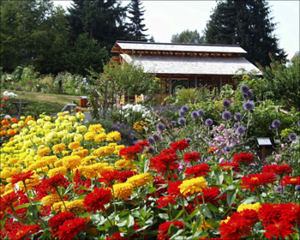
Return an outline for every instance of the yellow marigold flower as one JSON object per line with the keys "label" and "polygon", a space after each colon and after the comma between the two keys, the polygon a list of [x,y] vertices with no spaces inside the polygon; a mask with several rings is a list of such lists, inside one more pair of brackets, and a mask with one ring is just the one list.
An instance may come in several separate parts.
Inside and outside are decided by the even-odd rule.
{"label": "yellow marigold flower", "polygon": [[44,147],[46,148],[42,148],[37,151],[37,154],[42,157],[50,153],[51,151],[49,147]]}
{"label": "yellow marigold flower", "polygon": [[74,141],[77,142],[81,142],[83,140],[83,136],[80,134],[75,134],[74,137]]}
{"label": "yellow marigold flower", "polygon": [[87,127],[83,125],[81,125],[76,128],[77,132],[83,133],[87,132]]}
{"label": "yellow marigold flower", "polygon": [[93,151],[93,155],[98,157],[105,156],[109,155],[110,154],[114,153],[114,149],[113,147],[105,146],[103,147],[101,147]]}
{"label": "yellow marigold flower", "polygon": [[10,158],[8,162],[10,164],[16,164],[17,163],[19,159],[17,158]]}
{"label": "yellow marigold flower", "polygon": [[123,169],[130,169],[134,166],[133,165],[131,160],[130,160],[123,159],[119,160],[115,162],[115,166],[118,170]]}
{"label": "yellow marigold flower", "polygon": [[95,136],[95,133],[93,132],[87,132],[84,136],[84,138],[86,141],[93,140]]}
{"label": "yellow marigold flower", "polygon": [[62,159],[57,161],[54,163],[54,165],[56,168],[64,166],[63,165],[63,160]]}
{"label": "yellow marigold flower", "polygon": [[73,152],[72,155],[77,155],[81,157],[82,158],[83,158],[89,154],[89,151],[86,149],[81,150],[76,152]]}
{"label": "yellow marigold flower", "polygon": [[62,159],[63,164],[66,168],[71,169],[73,169],[79,166],[81,162],[81,158],[79,156],[75,155],[73,156],[67,156]]}
{"label": "yellow marigold flower", "polygon": [[5,168],[1,171],[0,176],[3,179],[9,178],[11,176],[19,173],[22,171],[18,168],[12,168],[6,167],[8,168]]}
{"label": "yellow marigold flower", "polygon": [[48,171],[47,176],[49,176],[49,178],[50,178],[58,174],[65,175],[67,174],[67,168],[63,166],[61,167],[59,167],[51,169]]}
{"label": "yellow marigold flower", "polygon": [[228,217],[224,220],[222,220],[221,219],[220,224],[224,223],[228,223],[229,219],[230,221],[230,216],[226,216]]}
{"label": "yellow marigold flower", "polygon": [[143,173],[141,174],[135,175],[129,178],[128,178],[126,182],[131,184],[135,187],[143,186],[144,185],[150,182],[151,178],[151,175],[148,173]]}
{"label": "yellow marigold flower", "polygon": [[82,199],[75,199],[77,200],[69,201],[66,202],[66,206],[68,210],[69,211],[76,215],[77,214],[79,214],[85,212],[84,204],[84,200]]}
{"label": "yellow marigold flower", "polygon": [[90,124],[88,131],[91,132],[105,132],[101,124],[92,124],[91,126]]}
{"label": "yellow marigold flower", "polygon": [[134,188],[132,184],[130,183],[124,182],[126,183],[121,183],[115,184],[113,185],[113,189],[114,197],[117,198],[126,198],[130,196],[131,196],[133,189]]}
{"label": "yellow marigold flower", "polygon": [[196,177],[198,178],[193,178],[188,180],[184,180],[181,185],[179,185],[180,192],[184,195],[187,195],[188,193],[193,194],[193,193],[202,192],[202,189],[207,188],[207,183],[204,177]]}
{"label": "yellow marigold flower", "polygon": [[115,149],[114,154],[120,155],[119,154],[120,150],[126,147],[123,145],[118,145],[114,147],[116,148]]}
{"label": "yellow marigold flower", "polygon": [[41,161],[45,162],[45,165],[49,165],[54,163],[54,162],[58,160],[57,156],[53,155],[51,156],[46,156],[41,158]]}
{"label": "yellow marigold flower", "polygon": [[86,178],[90,178],[88,179],[96,177],[98,175],[97,172],[98,171],[95,171],[93,167],[89,166],[80,166],[75,170],[78,170],[79,174],[84,176]]}
{"label": "yellow marigold flower", "polygon": [[243,75],[242,78],[243,80],[247,80],[249,78],[248,75]]}
{"label": "yellow marigold flower", "polygon": [[62,150],[62,155],[65,156],[69,154],[71,152],[69,151],[65,151],[67,150],[63,151]]}
{"label": "yellow marigold flower", "polygon": [[106,137],[106,141],[112,142],[113,141],[119,141],[121,139],[121,135],[118,131],[115,131],[108,133]]}
{"label": "yellow marigold flower", "polygon": [[48,195],[42,198],[41,201],[42,202],[44,206],[50,206],[54,204],[55,202],[59,202],[60,200],[59,196],[57,195],[59,194],[52,194]]}
{"label": "yellow marigold flower", "polygon": [[98,157],[95,156],[87,156],[82,160],[81,164],[91,164],[94,162],[92,161]]}
{"label": "yellow marigold flower", "polygon": [[[32,187],[37,186],[40,182],[40,180],[39,175],[35,174],[30,178],[32,179],[26,179],[25,182],[26,186],[28,190],[32,189]],[[25,190],[23,183],[24,182],[20,182],[18,183],[20,188],[23,190]]]}
{"label": "yellow marigold flower", "polygon": [[59,153],[66,149],[66,145],[63,143],[59,143],[61,144],[57,144],[52,147],[54,153]]}
{"label": "yellow marigold flower", "polygon": [[257,203],[251,204],[249,204],[245,203],[239,206],[237,210],[237,212],[240,212],[247,209],[251,210],[255,210],[257,213],[259,209],[260,209],[261,205],[258,201]]}
{"label": "yellow marigold flower", "polygon": [[106,134],[105,133],[101,133],[96,135],[95,134],[94,139],[95,143],[99,143],[105,140],[106,138]]}
{"label": "yellow marigold flower", "polygon": [[[65,208],[62,201],[58,202],[55,202],[52,206],[52,210],[56,212],[56,213],[63,212],[67,211],[67,209],[65,209]],[[65,201],[65,205],[67,202],[68,201]]]}
{"label": "yellow marigold flower", "polygon": [[70,150],[73,150],[80,147],[80,143],[78,142],[71,142],[68,146]]}

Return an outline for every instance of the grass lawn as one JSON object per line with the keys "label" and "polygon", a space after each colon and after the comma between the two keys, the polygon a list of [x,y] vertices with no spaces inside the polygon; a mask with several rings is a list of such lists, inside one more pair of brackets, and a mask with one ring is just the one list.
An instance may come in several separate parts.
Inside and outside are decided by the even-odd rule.
{"label": "grass lawn", "polygon": [[[80,97],[76,96],[59,94],[51,94],[36,92],[14,91],[13,92],[19,96],[16,98],[9,98],[8,102],[6,102],[7,106],[6,109],[8,114],[12,115],[16,115],[18,111],[16,107],[11,102],[16,102],[20,100],[31,103],[25,107],[22,114],[28,115],[32,115],[35,117],[42,113],[47,113],[45,114],[52,115],[61,111],[64,106],[69,103],[74,103],[78,104]],[[2,94],[3,92],[6,90],[2,90]]]}

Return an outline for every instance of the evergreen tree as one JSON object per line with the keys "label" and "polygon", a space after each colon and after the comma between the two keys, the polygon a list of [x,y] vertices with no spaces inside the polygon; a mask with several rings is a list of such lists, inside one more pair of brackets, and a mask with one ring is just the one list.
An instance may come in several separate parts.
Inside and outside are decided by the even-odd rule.
{"label": "evergreen tree", "polygon": [[145,24],[144,24],[141,22],[145,19],[141,17],[143,16],[145,11],[141,5],[141,1],[139,0],[131,0],[131,2],[129,5],[129,9],[128,11],[131,16],[129,16],[130,22],[131,20],[130,27],[130,31],[132,35],[132,40],[142,41],[146,41],[147,34],[142,33],[146,31],[149,30],[145,28]]}
{"label": "evergreen tree", "polygon": [[80,34],[84,33],[88,33],[89,39],[94,39],[98,41],[101,46],[105,46],[109,50],[117,39],[123,40],[128,39],[129,33],[128,27],[125,22],[126,14],[126,7],[121,7],[120,2],[116,0],[88,0],[90,1],[82,0],[73,0],[73,4],[71,8],[68,9],[69,13],[70,13],[68,17],[71,28],[72,36],[72,40],[75,41]]}
{"label": "evergreen tree", "polygon": [[205,41],[204,37],[200,37],[200,35],[197,30],[192,31],[188,30],[186,30],[178,34],[172,35],[171,43],[182,43],[197,44],[204,43]]}
{"label": "evergreen tree", "polygon": [[269,17],[270,10],[265,0],[246,0],[242,1],[238,0],[220,0],[207,25],[205,33],[206,35],[206,42],[210,43],[225,44],[238,44],[247,51],[246,58],[253,63],[258,63],[263,66],[269,65],[271,61],[268,53],[272,54],[275,59],[280,60],[285,60],[286,56],[283,50],[278,47],[278,40],[273,33],[275,26],[271,17]]}

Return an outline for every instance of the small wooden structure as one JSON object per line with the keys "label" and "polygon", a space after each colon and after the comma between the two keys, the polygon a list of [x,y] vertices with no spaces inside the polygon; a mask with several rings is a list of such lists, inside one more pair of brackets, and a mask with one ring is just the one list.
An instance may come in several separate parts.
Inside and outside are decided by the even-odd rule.
{"label": "small wooden structure", "polygon": [[177,87],[194,88],[205,85],[211,87],[216,87],[220,89],[224,84],[234,84],[232,77],[241,69],[246,72],[254,71],[259,75],[261,74],[258,68],[243,57],[247,52],[238,45],[186,44],[160,43],[154,43],[130,41],[117,41],[112,48],[111,52],[119,55],[112,57],[111,61],[116,61],[120,64],[131,63],[142,66],[145,72],[155,73],[157,77],[161,79],[160,93],[161,97],[172,94]]}

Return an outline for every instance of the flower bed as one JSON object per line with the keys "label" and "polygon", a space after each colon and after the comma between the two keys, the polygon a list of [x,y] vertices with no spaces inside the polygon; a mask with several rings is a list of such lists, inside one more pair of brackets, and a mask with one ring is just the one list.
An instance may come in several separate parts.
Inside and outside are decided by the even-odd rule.
{"label": "flower bed", "polygon": [[19,133],[1,147],[1,204],[0,211],[2,239],[178,239],[239,239],[245,237],[251,239],[276,239],[289,237],[293,239],[299,239],[299,216],[300,178],[296,155],[300,144],[296,141],[289,142],[285,149],[293,149],[291,154],[281,153],[280,157],[273,156],[269,159],[277,158],[277,165],[259,161],[258,157],[245,148],[245,129],[241,132],[230,127],[228,117],[224,116],[224,124],[212,126],[214,120],[201,118],[202,112],[192,113],[187,117],[188,108],[184,107],[180,121],[171,124],[161,123],[157,125],[157,134],[145,141],[139,141],[134,145],[127,147],[118,144],[121,136],[119,132],[106,133],[100,124],[86,126],[82,124],[84,116],[80,111],[73,116],[60,112],[57,117],[42,116],[36,120],[29,120]]}

